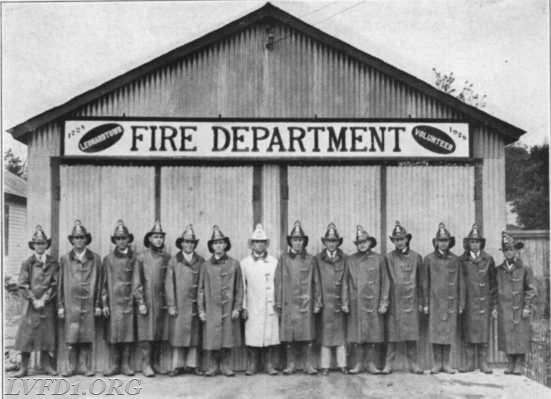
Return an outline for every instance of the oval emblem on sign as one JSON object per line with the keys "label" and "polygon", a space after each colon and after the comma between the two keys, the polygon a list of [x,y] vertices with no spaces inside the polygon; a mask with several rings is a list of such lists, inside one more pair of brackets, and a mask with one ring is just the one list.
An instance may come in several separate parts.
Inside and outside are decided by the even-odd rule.
{"label": "oval emblem on sign", "polygon": [[124,130],[122,126],[116,123],[108,123],[96,127],[87,132],[80,140],[78,145],[80,150],[87,153],[95,153],[106,149],[113,145],[120,140],[123,134]]}
{"label": "oval emblem on sign", "polygon": [[455,142],[453,140],[450,136],[441,130],[431,126],[420,125],[414,127],[412,130],[412,134],[417,143],[423,147],[433,152],[441,154],[450,154],[454,152],[456,148]]}

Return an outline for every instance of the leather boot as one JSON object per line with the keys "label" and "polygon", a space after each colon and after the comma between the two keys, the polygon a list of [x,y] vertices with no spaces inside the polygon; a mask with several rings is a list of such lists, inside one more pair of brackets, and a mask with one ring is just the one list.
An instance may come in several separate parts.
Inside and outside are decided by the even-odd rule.
{"label": "leather boot", "polygon": [[355,363],[353,368],[349,370],[349,374],[357,374],[361,372],[362,370],[362,360],[364,356],[363,345],[361,344],[354,344],[355,354]]}
{"label": "leather boot", "polygon": [[385,359],[385,365],[381,373],[384,374],[388,374],[392,373],[392,364],[395,357],[396,351],[396,343],[392,342],[387,343],[387,347]]}
{"label": "leather boot", "polygon": [[442,346],[438,344],[434,344],[432,345],[433,353],[433,366],[431,369],[430,373],[432,374],[436,374],[443,370],[442,363]]}
{"label": "leather boot", "polygon": [[276,346],[271,346],[266,349],[265,348],[266,362],[266,372],[270,375],[277,375],[279,371],[274,368],[274,363],[276,359],[276,351],[278,347]]}
{"label": "leather boot", "polygon": [[315,375],[318,373],[317,369],[313,367],[314,362],[313,355],[313,347],[312,343],[308,343],[307,345],[306,343],[306,360],[305,367],[304,371],[308,374],[311,375]]}
{"label": "leather boot", "polygon": [[293,345],[291,344],[286,344],[286,359],[287,367],[283,370],[283,374],[287,375],[294,374],[296,369],[294,352],[293,349]]}
{"label": "leather boot", "polygon": [[507,368],[505,369],[504,374],[513,374],[515,367],[515,357],[516,356],[507,354],[506,356],[508,364],[507,363]]}
{"label": "leather boot", "polygon": [[30,352],[21,352],[21,365],[19,371],[13,376],[16,378],[20,378],[24,377],[28,375],[28,369],[30,357]]}
{"label": "leather boot", "polygon": [[493,373],[493,371],[489,366],[487,362],[488,352],[488,345],[486,344],[480,344],[478,347],[478,355],[480,371],[484,373],[489,374]]}
{"label": "leather boot", "polygon": [[451,345],[443,345],[442,352],[442,359],[443,371],[449,374],[454,374],[458,371],[450,366],[450,359]]}
{"label": "leather boot", "polygon": [[367,352],[368,360],[367,371],[371,374],[381,374],[381,370],[377,368],[374,361],[375,361],[376,352],[374,344],[369,344],[367,347]]}
{"label": "leather boot", "polygon": [[231,364],[231,349],[222,349],[221,370],[222,373],[227,377],[233,377],[235,374],[232,369]]}
{"label": "leather boot", "polygon": [[515,355],[515,363],[513,371],[514,376],[515,375],[522,375],[523,373],[524,360],[525,356],[524,354],[519,354],[521,355]]}
{"label": "leather boot", "polygon": [[473,345],[469,343],[464,343],[462,347],[463,354],[463,358],[460,365],[459,372],[462,373],[470,372],[474,371],[473,358]]}
{"label": "leather boot", "polygon": [[53,359],[50,355],[48,351],[42,351],[41,354],[41,361],[43,370],[49,375],[55,376],[59,373],[53,368],[52,363],[53,365]]}
{"label": "leather boot", "polygon": [[204,353],[205,357],[206,369],[205,376],[208,377],[214,376],[216,374],[217,368],[215,364],[215,360],[213,355],[213,351],[207,350]]}
{"label": "leather boot", "polygon": [[141,346],[142,356],[142,374],[146,377],[153,377],[155,376],[155,372],[153,370],[151,366],[151,343],[149,342],[143,342]]}
{"label": "leather boot", "polygon": [[96,374],[93,368],[92,363],[92,346],[91,344],[87,344],[82,346],[81,350],[83,354],[84,360],[84,375],[88,377],[94,376]]}
{"label": "leather boot", "polygon": [[417,361],[418,357],[417,346],[417,342],[413,341],[407,341],[406,344],[406,349],[410,372],[414,373],[415,374],[423,374],[423,370],[418,366]]}
{"label": "leather boot", "polygon": [[248,347],[247,348],[247,368],[245,374],[245,375],[250,376],[255,374],[256,373],[257,365],[256,366],[258,353],[256,348]]}
{"label": "leather boot", "polygon": [[74,345],[70,345],[67,347],[68,355],[68,362],[67,369],[62,373],[62,377],[69,377],[75,374],[76,374],[77,370],[78,354],[77,349]]}
{"label": "leather boot", "polygon": [[120,346],[115,344],[110,346],[111,356],[112,361],[111,365],[109,369],[103,372],[104,377],[105,376],[111,376],[116,375],[120,373],[120,363],[121,359]]}
{"label": "leather boot", "polygon": [[135,374],[131,367],[130,366],[131,348],[132,348],[130,344],[122,344],[122,360],[121,371],[123,375],[128,376],[132,376]]}

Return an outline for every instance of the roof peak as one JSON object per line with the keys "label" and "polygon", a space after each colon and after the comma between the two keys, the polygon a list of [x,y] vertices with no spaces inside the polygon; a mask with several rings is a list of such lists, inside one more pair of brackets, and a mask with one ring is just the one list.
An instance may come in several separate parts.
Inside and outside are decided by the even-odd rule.
{"label": "roof peak", "polygon": [[291,27],[299,32],[332,48],[359,62],[378,70],[397,80],[450,107],[465,115],[468,119],[477,121],[494,129],[499,133],[505,136],[504,140],[509,143],[518,139],[525,131],[507,122],[497,118],[450,95],[438,89],[426,82],[325,32],[291,14],[268,1],[251,12],[224,25],[208,33],[109,80],[102,84],[79,95],[58,106],[49,109],[9,129],[8,132],[17,140],[26,143],[28,138],[28,134],[49,123],[66,117],[93,101],[150,73],[190,54],[215,43],[223,38],[241,31],[248,26],[268,18],[272,18]]}

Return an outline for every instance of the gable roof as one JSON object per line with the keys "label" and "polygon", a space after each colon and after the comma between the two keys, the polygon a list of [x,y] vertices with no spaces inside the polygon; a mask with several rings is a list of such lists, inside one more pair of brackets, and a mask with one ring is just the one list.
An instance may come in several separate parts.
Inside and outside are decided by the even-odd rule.
{"label": "gable roof", "polygon": [[333,48],[358,61],[382,72],[395,79],[456,110],[469,118],[493,129],[503,136],[504,142],[509,143],[516,141],[525,131],[507,122],[497,118],[442,91],[414,76],[356,48],[345,42],[330,35],[267,2],[264,6],[199,38],[160,56],[73,98],[61,105],[54,107],[31,118],[9,129],[8,132],[17,140],[26,143],[29,134],[41,126],[65,116],[69,115],[89,103],[147,74],[172,63],[196,51],[219,41],[225,37],[241,31],[248,26],[266,19],[271,19],[283,23],[300,32]]}
{"label": "gable roof", "polygon": [[27,197],[27,182],[23,179],[8,170],[4,170],[4,176],[3,174],[4,182],[4,194],[10,194],[18,197],[25,198]]}

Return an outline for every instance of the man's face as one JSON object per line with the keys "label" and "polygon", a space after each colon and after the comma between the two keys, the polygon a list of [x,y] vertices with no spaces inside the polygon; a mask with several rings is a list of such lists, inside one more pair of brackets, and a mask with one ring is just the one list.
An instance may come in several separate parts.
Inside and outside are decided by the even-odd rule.
{"label": "man's face", "polygon": [[469,239],[469,247],[471,251],[476,252],[480,251],[481,247],[481,243],[479,240],[475,240],[471,239],[470,241]]}
{"label": "man's face", "polygon": [[73,236],[72,239],[73,248],[76,250],[83,250],[86,246],[86,237],[83,235],[76,235],[78,236]]}
{"label": "man's face", "polygon": [[407,239],[405,237],[401,237],[399,238],[395,238],[393,241],[395,246],[398,250],[402,250],[405,248],[406,248],[407,243]]}
{"label": "man's face", "polygon": [[515,257],[517,253],[517,251],[513,248],[508,248],[504,250],[504,254],[506,259],[509,260],[513,260]]}
{"label": "man's face", "polygon": [[304,238],[300,237],[294,237],[292,238],[291,239],[291,248],[296,252],[300,252],[303,250],[304,246]]}
{"label": "man's face", "polygon": [[39,242],[34,242],[33,246],[34,248],[35,253],[39,255],[43,255],[44,254],[46,250],[47,244],[45,241],[41,241]]}
{"label": "man's face", "polygon": [[254,252],[260,254],[266,251],[267,245],[266,246],[266,241],[257,240],[253,240],[251,243],[252,248]]}
{"label": "man's face", "polygon": [[152,246],[156,248],[159,248],[163,246],[164,242],[164,236],[163,234],[155,233],[149,236],[149,241]]}
{"label": "man's face", "polygon": [[449,240],[447,239],[439,239],[441,240],[437,240],[437,248],[441,251],[445,251],[449,249]]}
{"label": "man's face", "polygon": [[212,246],[215,255],[216,255],[220,256],[224,254],[226,249],[226,244],[225,240],[221,239],[219,240],[217,240],[213,241]]}
{"label": "man's face", "polygon": [[338,246],[338,240],[334,239],[326,239],[324,242],[325,245],[328,250],[332,252],[336,250]]}
{"label": "man's face", "polygon": [[127,236],[116,236],[115,238],[115,242],[116,248],[120,251],[124,251],[128,248],[129,242],[129,237]]}
{"label": "man's face", "polygon": [[364,252],[368,251],[371,247],[371,241],[366,239],[367,240],[364,240],[357,242],[357,247],[358,251],[363,252]]}
{"label": "man's face", "polygon": [[184,240],[182,243],[182,248],[185,253],[190,254],[194,251],[195,247],[195,242],[190,240]]}

